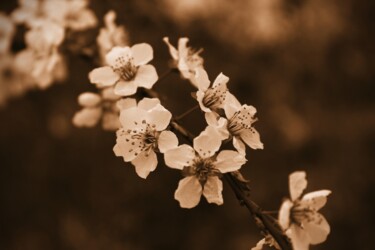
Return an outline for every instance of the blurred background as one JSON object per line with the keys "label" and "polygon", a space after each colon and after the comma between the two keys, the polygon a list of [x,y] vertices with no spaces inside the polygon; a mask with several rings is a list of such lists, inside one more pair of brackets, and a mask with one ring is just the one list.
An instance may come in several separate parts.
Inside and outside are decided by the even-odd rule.
{"label": "blurred background", "polygon": [[[375,190],[374,151],[375,147],[374,26],[374,2],[366,0],[292,0],[288,1],[266,0],[204,0],[92,0],[90,5],[99,19],[99,27],[103,25],[102,16],[112,8],[118,15],[117,23],[125,26],[132,44],[146,42],[154,47],[154,64],[160,74],[168,69],[169,53],[161,38],[168,35],[174,45],[181,36],[189,36],[191,46],[204,49],[205,66],[212,81],[221,71],[230,77],[229,88],[241,102],[257,107],[259,120],[255,125],[265,146],[263,151],[248,150],[248,163],[241,170],[250,181],[253,200],[266,210],[278,210],[283,198],[288,196],[288,174],[296,170],[306,170],[309,183],[306,192],[329,188],[333,192],[322,211],[333,229],[326,242],[310,249],[372,249],[375,235]],[[77,96],[82,92],[94,89],[87,79],[88,72],[94,67],[90,61],[81,56],[67,53],[69,79],[44,91],[35,90],[9,102],[0,112],[0,249],[116,249],[251,249],[261,237],[247,210],[239,205],[229,187],[224,183],[224,206],[209,205],[203,198],[198,207],[190,210],[181,209],[173,196],[181,176],[178,171],[168,169],[162,163],[145,181],[137,176],[132,166],[115,157],[112,150],[116,134],[103,131],[100,126],[92,129],[74,128],[70,121],[78,109]],[[177,75],[170,75],[154,88],[163,95],[163,104],[175,114],[180,114],[196,104],[189,94],[194,89]],[[203,116],[198,110],[183,121],[185,125],[197,134],[203,127]],[[1,11],[9,13],[16,7],[17,1],[0,2]],[[98,28],[80,34],[88,41],[93,41],[98,33]],[[22,34],[17,33],[13,50],[22,48]]]}

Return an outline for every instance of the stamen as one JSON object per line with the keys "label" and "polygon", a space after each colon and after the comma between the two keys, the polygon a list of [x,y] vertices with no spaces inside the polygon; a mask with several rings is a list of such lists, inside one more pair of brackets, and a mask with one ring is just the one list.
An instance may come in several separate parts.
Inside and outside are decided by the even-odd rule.
{"label": "stamen", "polygon": [[133,80],[136,75],[138,68],[134,65],[133,60],[132,58],[124,58],[122,55],[115,60],[115,64],[112,68],[114,72],[118,73],[123,80],[128,81]]}

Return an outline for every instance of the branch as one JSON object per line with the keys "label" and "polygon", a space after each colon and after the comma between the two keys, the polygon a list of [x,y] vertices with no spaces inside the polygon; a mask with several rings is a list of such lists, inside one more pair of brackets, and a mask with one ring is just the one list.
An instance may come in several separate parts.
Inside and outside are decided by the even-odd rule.
{"label": "branch", "polygon": [[[275,240],[278,244],[282,250],[293,250],[290,242],[288,238],[284,233],[277,222],[273,217],[268,214],[263,212],[261,208],[253,201],[250,198],[249,188],[248,185],[241,182],[230,173],[223,174],[225,179],[229,184],[231,188],[235,194],[241,205],[244,205],[249,211],[257,225],[263,233],[265,235],[271,235]],[[182,126],[174,119],[171,123],[172,128],[181,134],[181,135],[192,143],[195,136]]]}

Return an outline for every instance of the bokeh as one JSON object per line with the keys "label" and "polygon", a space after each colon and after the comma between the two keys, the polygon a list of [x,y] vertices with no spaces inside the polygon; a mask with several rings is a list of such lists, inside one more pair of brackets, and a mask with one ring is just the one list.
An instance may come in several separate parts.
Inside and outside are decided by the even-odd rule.
{"label": "bokeh", "polygon": [[[117,22],[126,27],[131,43],[147,42],[154,47],[154,63],[159,74],[167,70],[170,57],[162,38],[168,35],[174,43],[182,36],[189,37],[191,46],[204,49],[205,67],[211,79],[221,72],[230,77],[229,88],[241,102],[254,105],[258,111],[255,125],[265,146],[264,150],[248,150],[248,163],[241,170],[250,181],[252,198],[266,210],[278,210],[283,198],[288,196],[288,175],[294,170],[306,170],[309,183],[307,191],[329,189],[333,192],[322,212],[331,225],[331,233],[324,244],[310,247],[313,249],[373,249],[372,241],[375,236],[375,174],[374,168],[375,138],[375,86],[374,16],[371,12],[375,4],[368,0],[296,0],[288,1],[266,0],[206,0],[92,0],[90,5],[103,26],[102,18],[107,11],[114,10],[118,16]],[[204,199],[194,210],[181,209],[173,196],[181,175],[161,164],[145,181],[136,175],[133,166],[114,156],[115,133],[103,131],[100,126],[90,129],[75,128],[70,121],[78,109],[77,96],[84,91],[94,90],[86,75],[94,66],[91,60],[79,54],[66,53],[69,74],[66,80],[45,90],[31,90],[21,97],[10,100],[0,111],[0,249],[91,249],[138,250],[153,249],[251,249],[261,237],[247,210],[239,205],[229,187],[224,185],[224,206],[209,205]],[[194,89],[177,75],[171,75],[154,87],[161,93],[163,104],[175,114],[180,114],[196,104],[190,94]],[[198,111],[182,121],[197,134],[204,126],[203,114]],[[99,28],[80,33],[86,43],[94,42]],[[17,1],[1,1],[0,10],[9,14],[16,6]],[[17,51],[23,48],[21,27],[19,28],[12,49]]]}

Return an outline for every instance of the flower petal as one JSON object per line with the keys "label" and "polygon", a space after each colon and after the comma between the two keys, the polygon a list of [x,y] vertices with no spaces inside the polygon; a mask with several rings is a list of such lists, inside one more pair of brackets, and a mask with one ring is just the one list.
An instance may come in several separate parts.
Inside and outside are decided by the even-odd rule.
{"label": "flower petal", "polygon": [[199,90],[204,91],[208,89],[210,84],[210,81],[207,72],[202,68],[197,68],[196,70],[195,81],[198,85]]}
{"label": "flower petal", "polygon": [[138,106],[138,107],[143,109],[147,111],[152,109],[153,108],[157,106],[157,104],[160,104],[160,100],[157,98],[143,98],[143,99],[139,101]]}
{"label": "flower petal", "polygon": [[211,176],[213,177],[209,177],[203,188],[203,194],[209,203],[214,203],[218,205],[222,205],[223,203],[223,199],[222,195],[223,185],[222,181],[216,176]]}
{"label": "flower petal", "polygon": [[143,140],[138,138],[131,138],[129,134],[125,133],[127,132],[120,128],[117,132],[117,136],[116,143],[113,149],[116,156],[121,156],[125,160],[123,161],[128,162],[132,161],[139,156],[142,152],[144,144]]}
{"label": "flower petal", "polygon": [[235,96],[228,91],[227,90],[226,97],[226,101],[224,106],[224,110],[225,114],[228,119],[232,118],[235,112],[241,109],[241,105],[240,103]]}
{"label": "flower petal", "polygon": [[195,157],[195,152],[193,148],[188,145],[184,144],[183,144],[174,149],[168,150],[164,155],[165,164],[169,167],[182,170],[185,166],[189,166],[192,162],[192,161]]}
{"label": "flower petal", "polygon": [[158,76],[155,67],[151,65],[147,64],[148,65],[143,65],[139,66],[137,73],[135,77],[134,81],[139,87],[143,87],[149,89],[151,89],[158,79]]}
{"label": "flower petal", "polygon": [[208,126],[199,136],[195,138],[193,142],[194,148],[203,159],[213,156],[218,150],[220,147],[222,142],[220,138],[218,138],[217,133],[213,127]]}
{"label": "flower petal", "polygon": [[284,200],[281,206],[279,211],[279,215],[278,220],[281,227],[285,230],[288,228],[289,228],[290,222],[290,211],[293,206],[293,202],[291,200],[287,199],[285,200]]}
{"label": "flower petal", "polygon": [[176,135],[173,132],[169,131],[165,131],[161,132],[158,138],[158,148],[162,154],[169,150],[175,148],[177,148],[178,144],[178,139]]}
{"label": "flower petal", "polygon": [[299,198],[306,187],[307,187],[306,172],[302,171],[296,171],[289,175],[289,188],[290,192],[291,200],[294,201]]}
{"label": "flower petal", "polygon": [[72,121],[75,126],[80,127],[91,127],[95,126],[98,122],[100,118],[102,113],[102,109],[100,108],[84,108],[76,113],[74,116]]}
{"label": "flower petal", "polygon": [[217,113],[213,112],[206,112],[205,115],[205,119],[208,125],[213,126],[218,126],[218,122],[219,116]]}
{"label": "flower petal", "polygon": [[134,61],[133,61],[136,66],[143,65],[147,63],[153,59],[153,49],[150,44],[144,43],[139,43],[141,44],[136,44],[131,47],[131,51],[132,55]]}
{"label": "flower petal", "polygon": [[178,200],[182,208],[192,208],[196,206],[199,203],[202,192],[202,187],[198,180],[195,176],[190,176],[180,180],[179,184],[174,196],[176,200]]}
{"label": "flower petal", "polygon": [[260,136],[257,130],[256,130],[252,127],[248,128],[250,129],[245,129],[240,133],[240,137],[247,145],[253,149],[264,149],[263,144],[260,140]]}
{"label": "flower petal", "polygon": [[132,107],[132,108],[122,110],[120,113],[120,121],[122,126],[124,130],[128,130],[128,129],[132,130],[138,126],[138,125],[143,123],[144,119],[145,121],[148,115],[147,111],[144,110],[136,107]]}
{"label": "flower petal", "polygon": [[125,47],[115,46],[106,54],[106,61],[108,65],[112,66],[116,66],[118,63],[118,59],[122,57],[124,60],[128,61],[131,57],[131,50],[129,47]]}
{"label": "flower petal", "polygon": [[317,213],[316,212],[317,218],[312,221],[303,224],[305,230],[309,236],[310,240],[310,244],[318,244],[324,242],[330,232],[330,227],[326,219],[321,214]]}
{"label": "flower petal", "polygon": [[147,152],[142,152],[138,157],[131,161],[131,163],[135,166],[136,172],[137,173],[139,177],[146,179],[150,172],[154,171],[156,168],[158,163],[156,153],[151,150]]}
{"label": "flower petal", "polygon": [[187,44],[189,40],[188,38],[184,37],[180,38],[179,38],[178,42],[178,46],[179,58],[184,58],[185,60],[188,55],[188,51]]}
{"label": "flower petal", "polygon": [[292,224],[290,228],[286,231],[286,235],[291,239],[293,247],[293,249],[298,250],[308,250],[309,248],[309,242],[310,240],[308,235],[304,229],[303,229],[298,225]]}
{"label": "flower petal", "polygon": [[104,130],[109,131],[115,131],[121,127],[118,114],[113,112],[105,112],[104,114],[103,112],[102,122],[102,126]]}
{"label": "flower petal", "polygon": [[226,76],[222,73],[220,73],[216,78],[212,86],[214,88],[220,87],[218,88],[223,88],[227,89],[226,84],[228,83],[229,79],[230,78]]}
{"label": "flower petal", "polygon": [[238,153],[237,151],[231,150],[222,150],[218,155],[216,159],[215,166],[218,170],[222,173],[232,172],[240,169],[242,165],[246,163],[246,159],[243,154]]}
{"label": "flower petal", "polygon": [[155,127],[155,128],[157,131],[161,131],[165,129],[169,124],[172,117],[172,114],[160,104],[157,104],[154,108],[148,111],[148,117],[147,119],[148,123]]}
{"label": "flower petal", "polygon": [[311,192],[303,196],[302,201],[300,202],[302,202],[311,208],[312,208],[316,211],[318,210],[326,204],[327,198],[327,196],[332,192],[329,190],[321,190],[319,191]]}
{"label": "flower petal", "polygon": [[116,105],[120,111],[123,110],[128,109],[134,107],[138,106],[137,105],[136,100],[133,98],[122,98],[117,101]]}
{"label": "flower petal", "polygon": [[246,147],[245,145],[239,137],[235,136],[233,136],[233,145],[236,150],[241,154],[246,155]]}
{"label": "flower petal", "polygon": [[78,102],[81,106],[88,107],[93,107],[97,105],[101,102],[101,98],[98,94],[90,92],[83,92],[85,93],[81,93],[78,98]]}
{"label": "flower petal", "polygon": [[115,86],[115,87],[114,91],[116,95],[124,96],[128,96],[132,95],[136,93],[138,87],[136,83],[133,81],[119,81]]}
{"label": "flower petal", "polygon": [[89,78],[90,82],[96,84],[100,87],[104,87],[114,85],[119,79],[119,75],[114,72],[111,67],[107,66],[105,66],[103,67],[97,68],[93,70],[89,73]]}
{"label": "flower petal", "polygon": [[177,49],[172,45],[171,44],[168,37],[164,37],[163,40],[167,45],[170,53],[173,59],[176,61],[180,58],[179,57]]}
{"label": "flower petal", "polygon": [[203,91],[199,90],[196,93],[196,97],[200,107],[202,111],[207,112],[211,112],[211,110],[209,108],[205,107],[203,103],[203,99],[205,95],[205,93]]}

